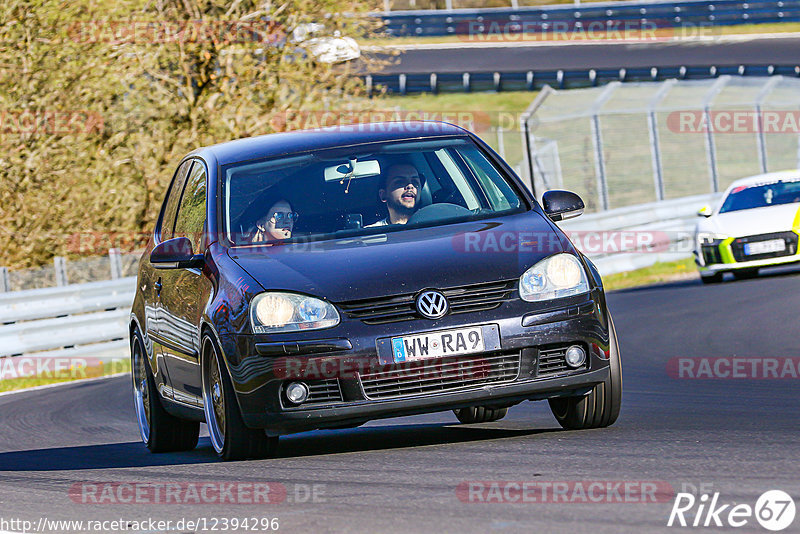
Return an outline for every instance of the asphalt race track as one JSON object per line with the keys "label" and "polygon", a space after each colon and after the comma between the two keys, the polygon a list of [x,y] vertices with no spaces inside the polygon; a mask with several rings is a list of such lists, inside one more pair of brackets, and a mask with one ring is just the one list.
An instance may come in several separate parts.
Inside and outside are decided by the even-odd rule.
{"label": "asphalt race track", "polygon": [[[609,429],[575,432],[561,431],[544,403],[524,403],[511,409],[506,419],[486,425],[459,426],[451,413],[378,421],[358,429],[307,433],[282,438],[277,459],[222,464],[216,460],[207,437],[190,453],[151,455],[140,442],[132,408],[129,379],[125,377],[0,397],[0,499],[5,519],[123,519],[127,520],[232,517],[279,517],[281,532],[642,532],[665,531],[674,496],[669,493],[657,503],[473,503],[460,501],[455,490],[464,481],[652,481],[669,484],[673,491],[699,486],[720,494],[720,502],[753,504],[765,490],[781,489],[796,497],[800,494],[799,379],[767,380],[732,379],[696,380],[670,378],[666,370],[670,358],[690,356],[798,357],[799,273],[793,270],[747,281],[708,286],[692,281],[614,293],[609,298],[621,342],[625,386],[621,419]],[[73,502],[67,494],[75,482],[279,482],[287,488],[287,501],[270,505],[123,504],[84,504]],[[752,520],[741,532],[767,532]],[[305,497],[313,484],[318,484],[316,502]]]}
{"label": "asphalt race track", "polygon": [[381,72],[386,74],[409,73],[446,73],[542,70],[575,70],[650,67],[767,65],[771,64],[784,65],[800,64],[800,38],[796,36],[740,38],[711,38],[704,40],[681,40],[662,42],[640,42],[605,44],[594,42],[565,46],[566,42],[559,45],[549,45],[542,43],[521,43],[515,46],[488,46],[470,43],[409,47]]}

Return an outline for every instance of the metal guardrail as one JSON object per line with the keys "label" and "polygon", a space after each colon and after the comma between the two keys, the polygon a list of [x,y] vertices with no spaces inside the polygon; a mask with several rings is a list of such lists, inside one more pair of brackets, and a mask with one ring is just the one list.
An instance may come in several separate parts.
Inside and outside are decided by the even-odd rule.
{"label": "metal guardrail", "polygon": [[[562,229],[573,238],[573,243],[593,261],[603,276],[647,267],[659,262],[680,260],[692,255],[695,224],[698,219],[697,210],[708,204],[713,204],[721,193],[717,193],[710,195],[701,195],[621,208],[582,216],[559,224]],[[589,242],[587,236],[593,233],[600,233],[593,241],[597,243],[604,239],[619,250],[612,251],[601,245],[599,251],[586,246]],[[637,251],[635,235],[647,234],[651,242],[649,249]],[[615,234],[626,234],[631,238],[627,240],[616,239]]]}
{"label": "metal guardrail", "polygon": [[656,2],[629,1],[617,2],[592,2],[577,6],[555,5],[534,7],[396,11],[377,15],[384,20],[386,32],[394,36],[433,36],[504,33],[519,33],[534,28],[538,31],[547,31],[555,26],[560,31],[576,31],[593,22],[619,21],[623,23],[645,25],[653,24],[658,27],[676,27],[689,25],[716,26],[761,23],[776,23],[800,20],[800,0],[686,0],[682,1]]}
{"label": "metal guardrail", "polygon": [[471,72],[457,73],[421,73],[375,74],[365,76],[369,93],[377,86],[383,86],[390,92],[399,94],[486,91],[536,91],[547,85],[558,89],[596,86],[615,81],[663,81],[669,79],[687,80],[717,78],[724,75],[754,77],[775,76],[800,77],[800,62],[795,65],[750,65],[746,64],[721,66],[657,66],[638,68],[567,70]]}
{"label": "metal guardrail", "polygon": [[0,357],[30,355],[37,357],[66,358],[73,356],[89,356],[100,359],[109,359],[126,356],[128,340],[128,320],[136,283],[135,276],[115,280],[41,289],[27,290],[0,294]]}

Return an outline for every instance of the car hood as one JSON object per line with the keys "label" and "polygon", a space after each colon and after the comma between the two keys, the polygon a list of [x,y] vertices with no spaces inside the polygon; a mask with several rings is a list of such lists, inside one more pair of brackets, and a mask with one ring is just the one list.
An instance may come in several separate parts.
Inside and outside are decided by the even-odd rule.
{"label": "car hood", "polygon": [[447,287],[517,278],[528,268],[543,258],[564,250],[560,240],[544,217],[537,212],[530,212],[498,218],[352,238],[273,246],[236,247],[228,250],[229,256],[244,269],[267,290],[285,290],[317,296],[335,302],[415,292],[425,288]]}
{"label": "car hood", "polygon": [[786,231],[792,230],[800,209],[800,203],[787,204],[718,214],[708,219],[699,225],[700,231],[708,231],[732,237],[740,237]]}

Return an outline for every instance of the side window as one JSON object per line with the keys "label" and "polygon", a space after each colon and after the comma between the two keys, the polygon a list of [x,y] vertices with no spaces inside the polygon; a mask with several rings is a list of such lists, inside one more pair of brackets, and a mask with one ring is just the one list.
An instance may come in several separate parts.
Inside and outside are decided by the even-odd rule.
{"label": "side window", "polygon": [[465,160],[477,178],[489,199],[493,210],[500,211],[519,206],[519,201],[513,191],[499,174],[493,165],[487,160],[485,156],[476,149],[469,149],[462,152]]}
{"label": "side window", "polygon": [[198,162],[192,168],[183,193],[174,228],[174,237],[187,237],[192,241],[194,253],[200,253],[200,246],[206,218],[206,173],[203,165]]}
{"label": "side window", "polygon": [[159,231],[160,241],[164,241],[172,238],[176,214],[188,172],[192,164],[192,160],[188,160],[181,165],[178,170],[168,193],[168,197],[165,201],[165,205],[164,213]]}

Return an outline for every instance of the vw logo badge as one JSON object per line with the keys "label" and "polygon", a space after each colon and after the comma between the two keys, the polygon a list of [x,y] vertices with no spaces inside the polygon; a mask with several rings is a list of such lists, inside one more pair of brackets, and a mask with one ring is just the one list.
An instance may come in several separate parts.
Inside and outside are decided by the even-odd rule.
{"label": "vw logo badge", "polygon": [[433,290],[429,290],[421,293],[416,299],[416,308],[423,317],[429,319],[438,319],[444,316],[449,311],[449,304],[446,298],[441,292]]}

